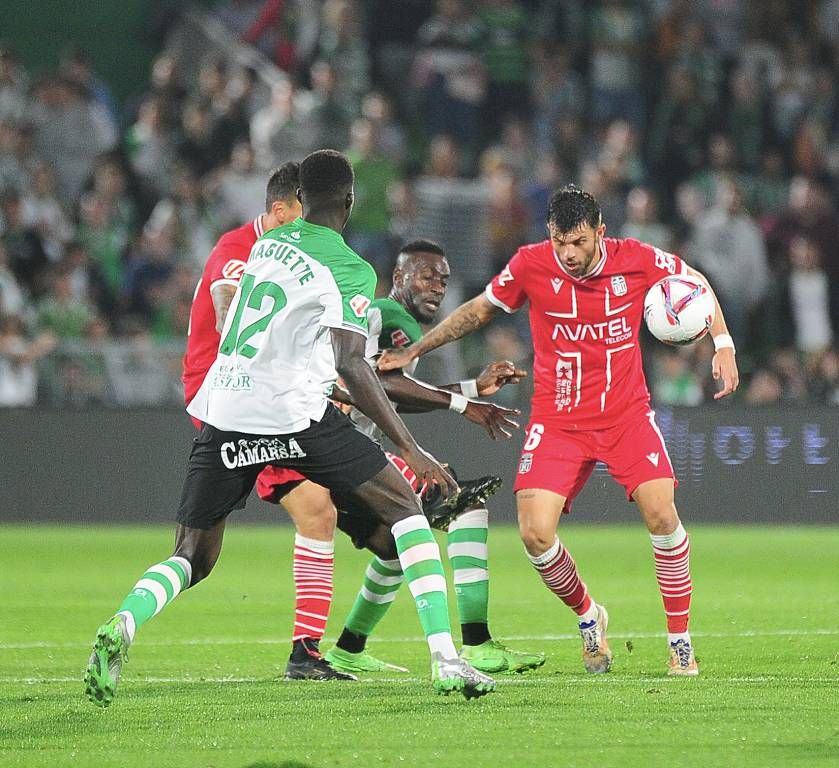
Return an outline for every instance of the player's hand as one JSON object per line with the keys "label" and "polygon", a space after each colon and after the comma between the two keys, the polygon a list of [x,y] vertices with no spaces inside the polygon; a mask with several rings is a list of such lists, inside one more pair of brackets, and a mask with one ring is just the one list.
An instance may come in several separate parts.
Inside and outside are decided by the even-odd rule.
{"label": "player's hand", "polygon": [[739,383],[739,375],[734,350],[730,348],[724,348],[714,353],[712,361],[712,374],[714,379],[718,381],[722,380],[723,388],[714,395],[714,399],[718,400],[733,393],[737,390]]}
{"label": "player's hand", "polygon": [[519,424],[510,417],[519,415],[520,411],[499,406],[491,403],[469,400],[463,416],[470,421],[483,427],[494,441],[500,438],[509,439],[512,434],[512,430],[519,428]]}
{"label": "player's hand", "polygon": [[379,357],[377,364],[377,368],[382,371],[394,370],[399,368],[403,368],[419,357],[414,344],[407,347],[387,350]]}
{"label": "player's hand", "polygon": [[454,479],[431,454],[427,452],[417,445],[415,447],[402,452],[403,458],[416,475],[421,486],[425,484],[427,493],[434,485],[438,486],[443,497],[447,498],[451,495],[458,493],[460,489],[457,483]]}
{"label": "player's hand", "polygon": [[519,383],[521,379],[527,377],[527,371],[519,369],[510,361],[496,361],[486,366],[477,377],[476,381],[479,395],[485,397],[493,395],[506,385]]}

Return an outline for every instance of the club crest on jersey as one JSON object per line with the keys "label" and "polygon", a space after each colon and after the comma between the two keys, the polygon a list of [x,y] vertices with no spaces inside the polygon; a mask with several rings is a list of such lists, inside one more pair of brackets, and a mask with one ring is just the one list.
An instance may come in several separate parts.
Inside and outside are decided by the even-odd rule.
{"label": "club crest on jersey", "polygon": [[246,263],[240,260],[233,259],[227,262],[222,269],[222,274],[223,278],[231,280],[239,280],[241,277],[246,267]]}
{"label": "club crest on jersey", "polygon": [[611,278],[611,282],[612,290],[615,296],[624,296],[627,292],[627,284],[623,275],[616,275]]}
{"label": "club crest on jersey", "polygon": [[398,348],[404,347],[410,345],[410,340],[406,333],[401,329],[397,329],[392,332],[390,336],[393,347]]}
{"label": "club crest on jersey", "polygon": [[525,474],[529,472],[532,466],[533,453],[525,453],[521,455],[518,471],[519,474]]}
{"label": "club crest on jersey", "polygon": [[362,294],[358,294],[350,300],[349,305],[353,311],[357,318],[364,318],[371,303],[371,300]]}

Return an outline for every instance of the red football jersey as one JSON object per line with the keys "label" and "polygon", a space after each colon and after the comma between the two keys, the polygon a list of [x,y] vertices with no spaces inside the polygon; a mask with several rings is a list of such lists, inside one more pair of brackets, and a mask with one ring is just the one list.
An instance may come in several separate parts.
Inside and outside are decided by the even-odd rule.
{"label": "red football jersey", "polygon": [[189,404],[198,390],[206,374],[216,357],[220,341],[220,335],[216,329],[216,320],[211,291],[214,286],[224,284],[237,286],[244,270],[252,247],[263,233],[262,214],[254,220],[223,234],[219,239],[208,257],[201,277],[196,287],[191,309],[186,351],[183,361],[183,379],[185,404]]}
{"label": "red football jersey", "polygon": [[576,278],[567,273],[556,256],[550,240],[520,248],[504,269],[486,288],[486,296],[495,305],[508,312],[514,312],[530,301],[530,322],[534,351],[534,392],[530,420],[551,423],[562,429],[601,429],[615,424],[627,411],[648,408],[649,396],[643,372],[638,339],[646,291],[663,276],[685,273],[686,266],[679,257],[635,240],[604,238],[600,260],[593,272],[581,278]]}

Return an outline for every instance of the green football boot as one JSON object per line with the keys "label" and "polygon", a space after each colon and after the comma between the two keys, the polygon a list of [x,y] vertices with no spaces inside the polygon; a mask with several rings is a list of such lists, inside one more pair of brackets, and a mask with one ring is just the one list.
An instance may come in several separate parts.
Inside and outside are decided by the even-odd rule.
{"label": "green football boot", "polygon": [[103,708],[109,706],[115,695],[123,663],[128,661],[129,639],[124,616],[116,615],[98,629],[95,642],[85,674],[85,691],[90,701]]}
{"label": "green football boot", "polygon": [[476,670],[461,658],[449,659],[443,659],[439,653],[432,653],[432,684],[436,692],[442,695],[447,695],[455,691],[461,692],[466,699],[478,698],[495,690],[496,685],[493,679]]}
{"label": "green football boot", "polygon": [[383,672],[387,671],[404,673],[410,670],[378,659],[365,650],[355,653],[347,651],[335,646],[326,653],[324,658],[332,667],[346,672],[359,673]]}
{"label": "green football boot", "polygon": [[520,673],[540,667],[545,663],[545,655],[541,653],[530,653],[512,650],[499,641],[491,639],[479,645],[472,646],[464,645],[460,655],[476,669],[482,672],[494,673],[501,672]]}

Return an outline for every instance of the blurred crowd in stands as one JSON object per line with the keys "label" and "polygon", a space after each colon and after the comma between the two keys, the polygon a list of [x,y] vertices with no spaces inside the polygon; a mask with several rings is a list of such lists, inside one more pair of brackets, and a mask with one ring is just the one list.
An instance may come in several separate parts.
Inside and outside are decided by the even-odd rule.
{"label": "blurred crowd in stands", "polygon": [[[453,302],[476,293],[522,243],[542,239],[550,190],[570,180],[598,196],[609,235],[637,238],[682,255],[710,278],[725,310],[745,379],[737,400],[752,404],[820,402],[839,406],[839,0],[377,0],[226,0],[211,10],[231,39],[258,49],[269,59],[273,78],[218,51],[167,46],[153,61],[146,91],[124,105],[114,102],[105,72],[94,72],[84,50],[67,50],[56,72],[31,74],[16,59],[12,40],[0,47],[0,406],[179,403],[179,366],[196,278],[217,236],[264,211],[264,187],[271,168],[325,146],[346,150],[356,169],[356,205],[346,238],[380,273],[383,294],[399,243],[419,236],[437,239],[447,248],[456,279]],[[660,404],[695,405],[708,401],[714,386],[709,374],[711,344],[673,350],[648,341],[647,367],[654,398]],[[528,362],[526,312],[462,345],[462,369],[472,371],[494,356]]]}

